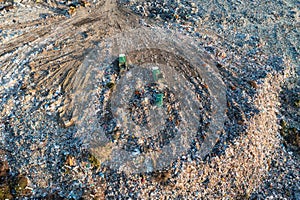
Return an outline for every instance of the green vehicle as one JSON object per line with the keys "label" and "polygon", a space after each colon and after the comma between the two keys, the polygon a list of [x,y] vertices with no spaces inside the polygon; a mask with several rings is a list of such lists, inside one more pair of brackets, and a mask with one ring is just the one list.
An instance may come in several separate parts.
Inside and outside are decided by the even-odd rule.
{"label": "green vehicle", "polygon": [[119,54],[119,68],[121,73],[127,70],[127,67],[126,58],[125,54]]}
{"label": "green vehicle", "polygon": [[157,82],[163,78],[163,76],[158,67],[153,67],[152,69],[152,73],[154,82]]}
{"label": "green vehicle", "polygon": [[160,94],[156,94],[155,97],[155,103],[158,107],[162,107],[163,105],[163,94],[159,93]]}

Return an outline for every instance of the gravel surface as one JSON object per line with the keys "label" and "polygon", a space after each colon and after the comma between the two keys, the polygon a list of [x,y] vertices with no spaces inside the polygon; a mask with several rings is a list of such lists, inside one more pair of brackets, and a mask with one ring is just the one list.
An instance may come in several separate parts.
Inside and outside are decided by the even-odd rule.
{"label": "gravel surface", "polygon": [[[90,2],[89,6],[86,1],[62,2],[49,1],[37,3],[21,1],[10,7],[11,3],[0,1],[0,123],[0,199],[26,199],[33,198],[56,199],[247,199],[300,199],[299,116],[299,18],[300,2],[291,0],[279,1],[184,1],[180,0],[152,1],[108,1]],[[176,40],[186,37],[192,38],[200,52],[207,55],[218,71],[226,88],[226,120],[214,147],[205,157],[199,156],[206,136],[200,134],[192,141],[188,152],[179,156],[162,169],[136,173],[116,169],[102,164],[102,160],[90,151],[79,131],[80,126],[72,95],[78,87],[84,88],[90,84],[85,82],[88,78],[80,77],[83,62],[89,53],[106,39],[120,33],[125,33],[135,27],[157,30],[163,29],[180,35],[169,34]],[[201,83],[201,90],[211,91],[214,86],[204,79]],[[203,97],[208,98],[213,92],[204,92]],[[111,153],[106,149],[103,154],[105,158]],[[143,43],[143,39],[138,34],[136,39]],[[152,55],[163,54],[158,50]],[[172,57],[169,52],[164,57]]]}

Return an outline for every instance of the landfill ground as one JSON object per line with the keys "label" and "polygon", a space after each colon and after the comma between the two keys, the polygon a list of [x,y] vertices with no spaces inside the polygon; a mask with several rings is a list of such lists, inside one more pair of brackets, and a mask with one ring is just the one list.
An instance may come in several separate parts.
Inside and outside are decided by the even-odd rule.
{"label": "landfill ground", "polygon": [[[0,1],[0,188],[0,199],[293,199],[300,200],[300,82],[299,78],[300,16],[300,2],[295,0],[269,1],[217,1],[155,0],[129,1],[125,0],[73,1]],[[124,73],[119,70],[118,55],[125,52],[127,68]],[[161,70],[160,82],[152,83],[153,66]]]}

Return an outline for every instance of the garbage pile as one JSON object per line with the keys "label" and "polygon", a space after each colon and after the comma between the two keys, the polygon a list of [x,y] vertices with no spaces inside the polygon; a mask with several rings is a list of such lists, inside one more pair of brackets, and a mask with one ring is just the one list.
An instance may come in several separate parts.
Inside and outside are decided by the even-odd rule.
{"label": "garbage pile", "polygon": [[[203,52],[195,50],[191,41],[170,41],[169,35],[161,29],[155,30],[146,30],[142,29],[130,32],[105,41],[89,56],[77,75],[79,80],[86,79],[85,84],[73,95],[78,97],[76,104],[80,114],[77,123],[78,130],[76,134],[79,138],[83,138],[91,153],[104,165],[129,173],[151,172],[164,168],[179,157],[186,154],[191,148],[196,149],[193,154],[194,157],[203,157],[209,152],[217,140],[224,124],[226,102],[225,87],[213,63],[208,60],[209,56]],[[173,46],[183,49],[177,51],[182,54],[167,50]],[[139,38],[148,38],[150,41],[134,41]],[[197,57],[194,53],[201,53]],[[186,42],[188,45],[181,45]]]}

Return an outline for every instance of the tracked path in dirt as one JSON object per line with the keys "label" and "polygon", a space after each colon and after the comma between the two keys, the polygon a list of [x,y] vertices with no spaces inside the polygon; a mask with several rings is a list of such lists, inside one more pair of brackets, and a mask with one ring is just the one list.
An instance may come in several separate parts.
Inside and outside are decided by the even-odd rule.
{"label": "tracked path in dirt", "polygon": [[[30,27],[37,27],[4,44],[0,45],[0,55],[2,58],[0,62],[2,71],[7,72],[19,67],[20,63],[14,62],[12,60],[19,60],[26,59],[33,75],[33,81],[36,85],[37,89],[49,88],[53,85],[57,84],[61,86],[64,91],[68,92],[72,87],[72,77],[83,60],[85,55],[94,47],[92,46],[106,36],[137,26],[138,26],[138,18],[133,14],[123,9],[118,8],[116,1],[102,1],[99,5],[88,12],[88,9],[80,9],[75,16],[70,17],[69,19],[61,16],[29,22],[24,24],[7,26],[0,26],[1,29],[16,29],[21,30]],[[40,75],[39,71],[45,71],[47,75]]]}
{"label": "tracked path in dirt", "polygon": [[[78,68],[86,56],[100,40],[107,36],[139,26],[138,16],[123,8],[118,7],[116,0],[102,1],[91,9],[85,8],[78,9],[75,15],[69,18],[60,16],[50,17],[44,20],[43,19],[26,22],[19,25],[13,24],[12,25],[0,26],[1,29],[14,29],[19,30],[26,29],[23,34],[7,42],[4,42],[0,47],[0,55],[1,57],[0,64],[3,77],[9,79],[14,71],[22,70],[23,66],[29,66],[31,78],[23,80],[23,89],[27,88],[32,93],[51,93],[59,87],[65,94],[69,94],[76,82],[73,78]],[[65,102],[69,102],[67,95],[65,95]],[[65,108],[61,108],[63,113]],[[25,31],[29,28],[30,31]]]}

